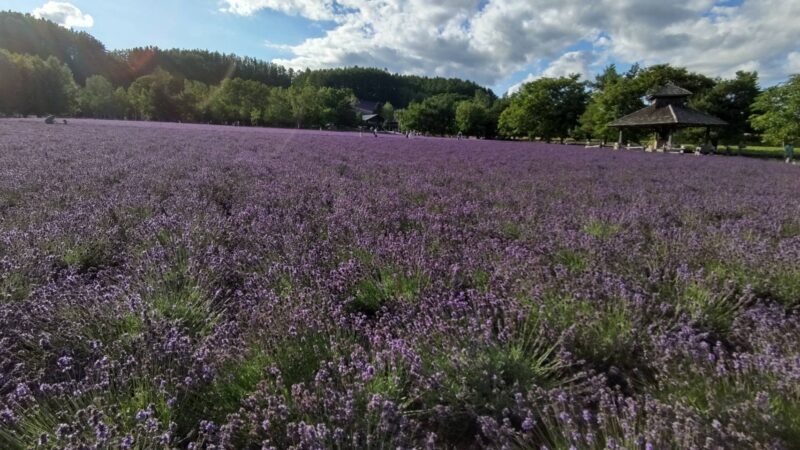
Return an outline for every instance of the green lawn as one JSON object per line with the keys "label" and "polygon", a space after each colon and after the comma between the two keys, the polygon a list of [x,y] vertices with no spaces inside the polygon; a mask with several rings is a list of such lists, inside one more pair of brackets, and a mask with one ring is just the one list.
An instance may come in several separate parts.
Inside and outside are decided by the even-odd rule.
{"label": "green lawn", "polygon": [[[740,155],[745,156],[767,158],[784,158],[785,156],[784,151],[782,147],[763,146],[758,146],[748,145],[746,148],[739,152]],[[732,150],[734,154],[739,150],[733,145]],[[724,151],[724,146],[720,146],[720,150]]]}

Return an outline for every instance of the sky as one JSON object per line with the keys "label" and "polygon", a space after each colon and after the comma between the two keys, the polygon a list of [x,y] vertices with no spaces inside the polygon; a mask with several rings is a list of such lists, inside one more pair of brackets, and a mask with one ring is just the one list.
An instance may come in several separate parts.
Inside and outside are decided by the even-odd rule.
{"label": "sky", "polygon": [[762,85],[776,84],[800,69],[800,0],[175,0],[78,0],[60,1],[28,0],[0,0],[0,9],[33,13],[74,29],[90,32],[111,50],[150,45],[166,48],[198,48],[260,58],[298,69],[357,65],[382,68],[399,73],[467,78],[491,88],[499,95],[517,89],[522,82],[542,77],[577,73],[589,79],[611,63],[624,70],[634,63],[645,65],[671,63],[711,76],[732,77],[737,70],[758,70]]}

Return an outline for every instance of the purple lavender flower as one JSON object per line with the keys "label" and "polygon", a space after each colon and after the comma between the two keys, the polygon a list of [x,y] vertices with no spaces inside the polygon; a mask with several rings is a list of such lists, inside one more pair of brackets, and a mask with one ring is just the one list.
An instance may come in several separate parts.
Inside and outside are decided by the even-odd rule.
{"label": "purple lavender flower", "polygon": [[[796,167],[753,159],[596,151],[543,143],[432,139],[387,139],[369,145],[347,133],[80,120],[53,136],[31,121],[0,119],[0,301],[0,330],[0,421],[13,437],[35,446],[36,437],[18,428],[27,416],[46,405],[63,424],[39,439],[90,447],[183,446],[190,448],[366,448],[538,448],[547,442],[534,430],[540,426],[557,445],[653,448],[788,448],[780,403],[796,398],[797,361],[800,236]],[[175,425],[158,421],[154,405],[133,413],[136,425],[126,437],[130,411],[115,404],[128,395],[166,402]],[[451,436],[449,429],[476,429],[473,436]],[[705,397],[699,409],[696,392],[718,393]]]}
{"label": "purple lavender flower", "polygon": [[534,429],[535,424],[534,420],[529,417],[526,417],[521,426],[523,431],[528,432],[529,432]]}

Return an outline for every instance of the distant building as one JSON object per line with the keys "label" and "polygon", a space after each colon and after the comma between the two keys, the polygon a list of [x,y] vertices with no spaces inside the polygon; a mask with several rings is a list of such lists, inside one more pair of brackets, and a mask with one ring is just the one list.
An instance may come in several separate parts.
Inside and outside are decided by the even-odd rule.
{"label": "distant building", "polygon": [[371,101],[363,100],[359,100],[355,107],[356,112],[362,115],[370,115],[377,114],[381,111],[379,111],[383,104],[382,102]]}
{"label": "distant building", "polygon": [[384,122],[384,118],[378,114],[362,114],[362,123],[369,127],[381,128]]}

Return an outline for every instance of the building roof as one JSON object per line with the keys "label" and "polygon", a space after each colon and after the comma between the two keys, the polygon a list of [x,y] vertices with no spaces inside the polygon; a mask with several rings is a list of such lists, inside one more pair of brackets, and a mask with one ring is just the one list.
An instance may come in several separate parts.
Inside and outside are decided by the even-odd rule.
{"label": "building roof", "polygon": [[383,121],[383,118],[378,114],[363,114],[362,117],[362,121],[367,122],[375,120]]}
{"label": "building roof", "polygon": [[[666,100],[661,102],[655,101],[650,105],[631,114],[622,117],[610,123],[608,127],[665,127],[676,128],[710,126],[721,126],[728,125],[725,121],[700,111],[685,106],[685,101]],[[692,92],[670,83],[669,83],[648,96],[652,100],[663,98],[671,99],[688,97]]]}
{"label": "building roof", "polygon": [[690,127],[699,126],[719,126],[728,125],[725,121],[715,117],[688,107],[672,104],[660,107],[655,105],[651,105],[633,113],[618,119],[609,124],[610,127],[638,127],[661,126]]}
{"label": "building roof", "polygon": [[373,114],[377,112],[382,103],[380,102],[364,100],[359,100],[355,107],[356,111],[362,114]]}
{"label": "building roof", "polygon": [[667,84],[656,90],[648,95],[648,99],[652,100],[657,98],[674,97],[687,97],[693,94],[692,92],[676,85],[669,81]]}

